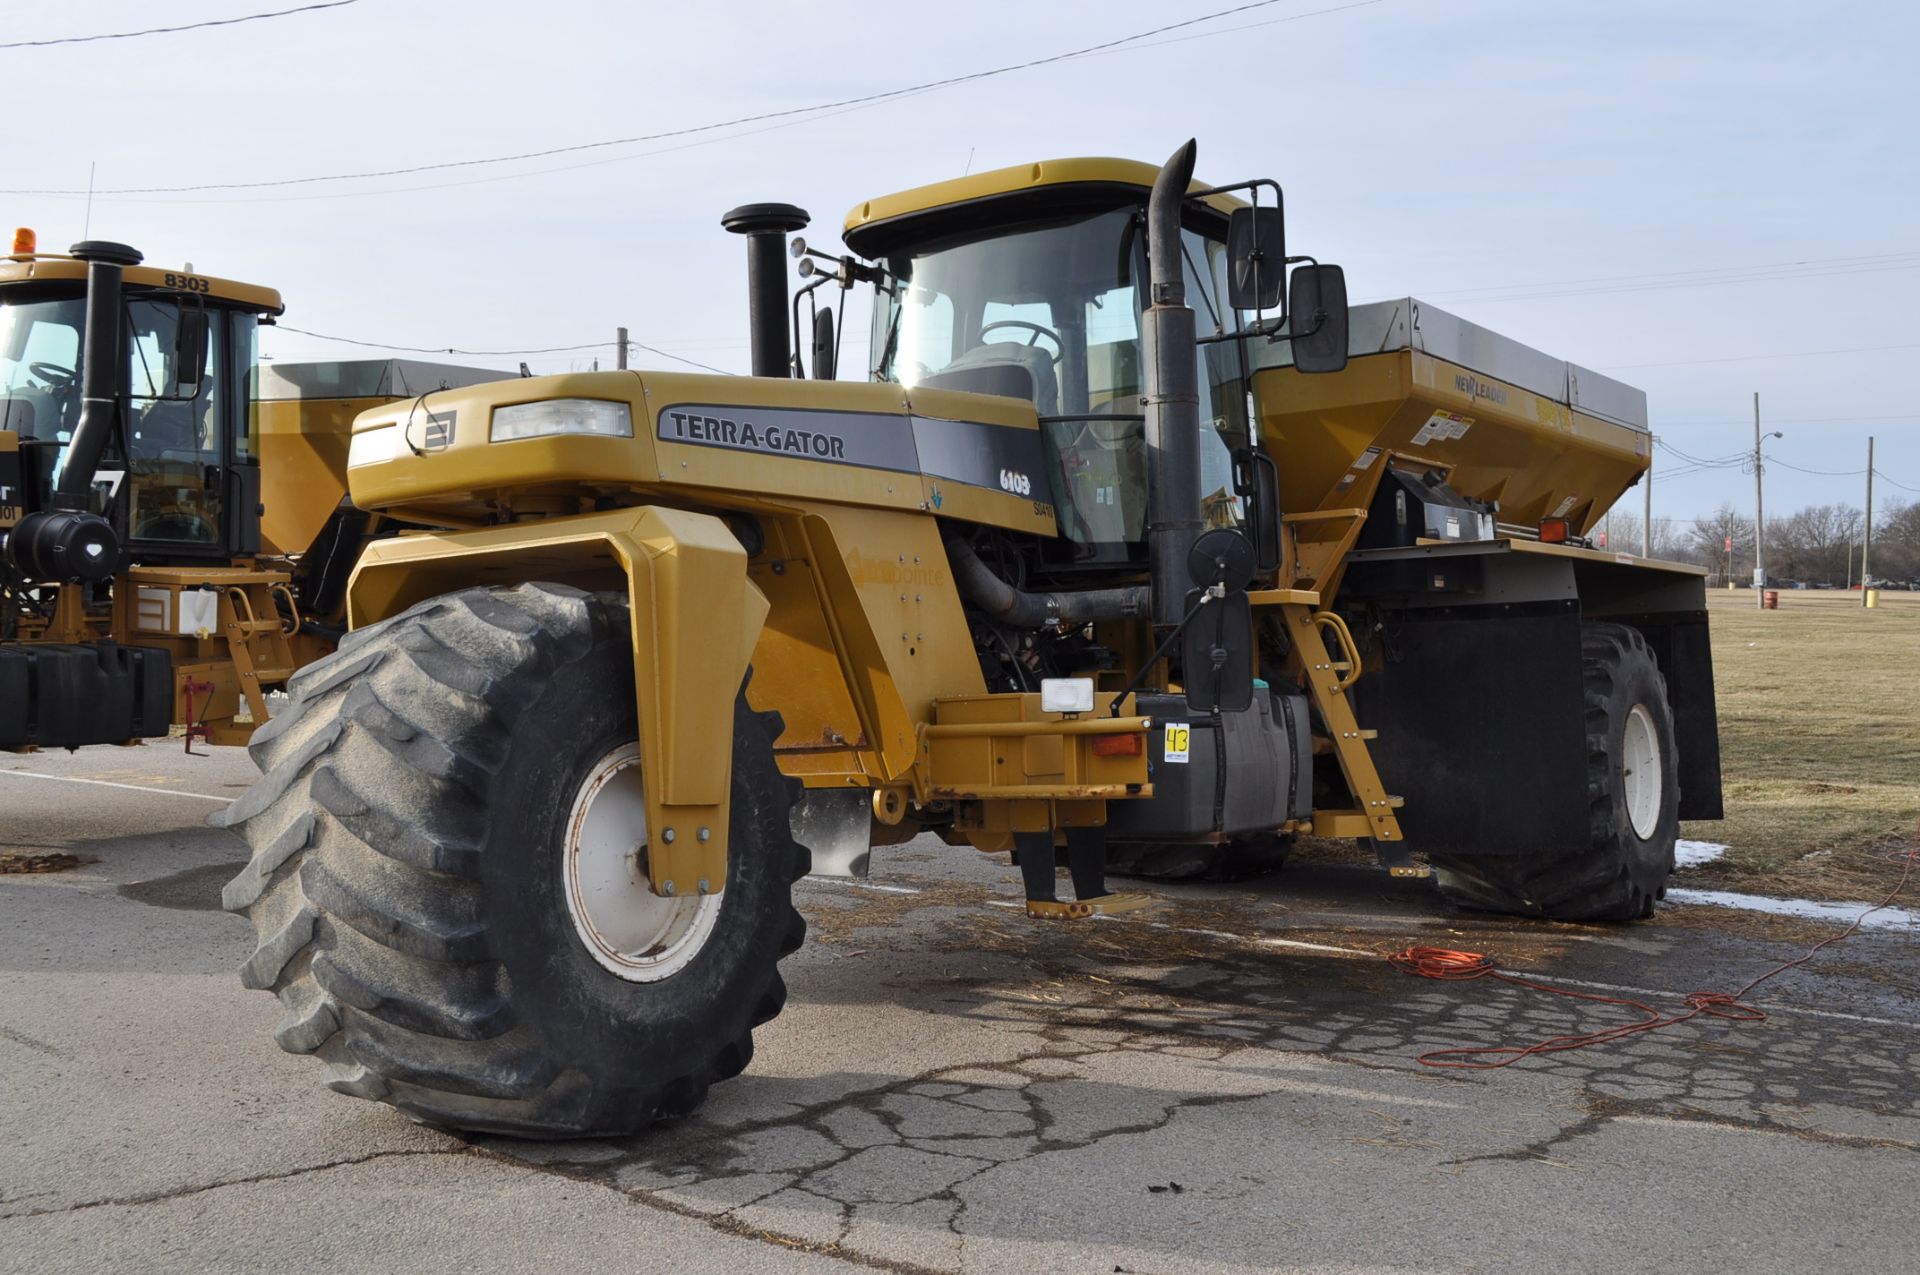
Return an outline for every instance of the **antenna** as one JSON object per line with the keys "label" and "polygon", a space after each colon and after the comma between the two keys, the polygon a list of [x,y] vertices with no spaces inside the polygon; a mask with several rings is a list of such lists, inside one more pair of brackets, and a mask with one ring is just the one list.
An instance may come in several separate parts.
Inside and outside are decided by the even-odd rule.
{"label": "antenna", "polygon": [[97,161],[90,161],[87,199],[83,224],[83,240],[90,236],[90,228],[91,206],[95,181],[95,173],[97,166]]}

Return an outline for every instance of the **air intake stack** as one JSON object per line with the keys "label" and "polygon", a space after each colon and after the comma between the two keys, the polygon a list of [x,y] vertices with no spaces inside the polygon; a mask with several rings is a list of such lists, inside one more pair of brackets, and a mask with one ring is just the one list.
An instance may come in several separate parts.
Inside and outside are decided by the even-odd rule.
{"label": "air intake stack", "polygon": [[748,237],[749,312],[752,370],[754,377],[790,377],[793,351],[790,331],[786,272],[788,259],[787,235],[809,225],[809,214],[794,205],[779,203],[741,205],[725,214],[721,220],[725,230]]}

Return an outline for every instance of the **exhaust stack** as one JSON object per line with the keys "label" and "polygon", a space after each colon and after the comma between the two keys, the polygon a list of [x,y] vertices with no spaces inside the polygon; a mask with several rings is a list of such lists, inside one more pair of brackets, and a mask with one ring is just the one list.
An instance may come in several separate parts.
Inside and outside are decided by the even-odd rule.
{"label": "exhaust stack", "polygon": [[124,268],[139,264],[143,254],[125,245],[104,241],[85,241],[70,248],[71,256],[87,262],[87,296],[81,362],[81,411],[47,510],[24,517],[7,538],[6,549],[17,570],[32,580],[89,581],[108,578],[118,567],[122,549],[111,523],[90,511],[93,481],[101,456],[118,431],[120,403],[119,371],[123,357],[122,302]]}
{"label": "exhaust stack", "polygon": [[1148,249],[1150,260],[1150,305],[1143,316],[1142,331],[1146,367],[1145,422],[1149,492],[1148,551],[1155,626],[1165,628],[1181,622],[1188,585],[1188,553],[1204,529],[1200,502],[1198,378],[1194,313],[1186,303],[1181,244],[1182,206],[1191,181],[1198,145],[1191,139],[1164,164],[1150,194],[1148,206]]}
{"label": "exhaust stack", "polygon": [[809,214],[794,205],[779,203],[741,205],[723,215],[722,224],[727,231],[748,237],[749,318],[753,376],[784,378],[790,376],[793,351],[786,286],[787,235],[809,225]]}

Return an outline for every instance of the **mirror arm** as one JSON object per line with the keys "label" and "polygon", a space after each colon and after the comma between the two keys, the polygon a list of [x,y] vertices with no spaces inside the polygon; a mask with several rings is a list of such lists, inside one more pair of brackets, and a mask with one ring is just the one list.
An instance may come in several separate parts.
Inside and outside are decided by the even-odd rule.
{"label": "mirror arm", "polygon": [[[1201,200],[1213,195],[1244,191],[1249,191],[1251,208],[1259,209],[1259,190],[1264,187],[1272,191],[1274,207],[1284,222],[1284,191],[1276,181],[1269,178],[1257,178],[1246,181],[1215,186],[1188,193],[1187,200]],[[1280,267],[1281,273],[1280,313],[1278,321],[1284,323],[1287,317],[1286,311],[1288,302],[1285,286],[1286,263],[1295,259],[1287,258]],[[1265,322],[1263,309],[1255,308],[1256,327]]]}
{"label": "mirror arm", "polygon": [[824,273],[817,276],[809,283],[794,293],[792,300],[792,321],[795,338],[795,347],[790,357],[790,371],[802,378],[806,374],[801,364],[800,342],[798,335],[802,330],[799,320],[799,309],[801,298],[810,296],[817,288],[837,277],[832,274]]}
{"label": "mirror arm", "polygon": [[1109,706],[1110,716],[1119,718],[1123,702],[1143,685],[1157,663],[1171,652],[1190,624],[1208,604],[1224,596],[1224,590],[1216,594],[1215,587],[1201,590],[1199,599],[1180,621],[1174,626],[1156,649],[1146,660],[1123,689],[1114,696]]}
{"label": "mirror arm", "polygon": [[1273,192],[1276,206],[1283,206],[1283,192],[1276,180],[1268,178],[1257,178],[1245,181],[1220,185],[1189,192],[1186,198],[1190,201],[1203,199],[1216,195],[1233,193],[1239,191],[1251,191],[1256,193],[1255,203],[1257,204],[1257,189],[1265,187]]}

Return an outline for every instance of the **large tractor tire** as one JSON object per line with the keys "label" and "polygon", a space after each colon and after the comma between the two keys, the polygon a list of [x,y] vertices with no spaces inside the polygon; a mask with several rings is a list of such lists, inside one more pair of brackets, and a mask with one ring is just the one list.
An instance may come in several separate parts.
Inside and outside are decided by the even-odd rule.
{"label": "large tractor tire", "polygon": [[1677,756],[1672,715],[1663,675],[1640,632],[1614,623],[1590,622],[1582,627],[1582,652],[1590,833],[1587,844],[1522,856],[1432,856],[1431,863],[1439,889],[1456,902],[1479,909],[1567,921],[1631,921],[1651,916],[1673,869],[1678,826]]}
{"label": "large tractor tire", "polygon": [[291,703],[256,734],[250,750],[264,777],[232,808],[227,821],[253,849],[252,862],[225,888],[224,905],[253,921],[259,944],[241,971],[245,986],[274,991],[285,1009],[275,1035],[283,1049],[320,1058],[336,1091],[385,1102],[431,1125],[532,1137],[623,1134],[698,1106],[711,1084],[742,1072],[752,1055],[752,1030],[781,1011],[786,992],[776,964],[801,944],[805,927],[789,896],[810,862],[787,825],[794,786],[773,765],[778,718],[735,701],[728,870],[723,893],[662,898],[648,888],[642,848],[646,834],[626,602],[550,584],[449,593],[345,638],[337,653],[303,670],[290,684]]}
{"label": "large tractor tire", "polygon": [[1269,833],[1218,843],[1147,842],[1115,843],[1109,847],[1108,869],[1111,874],[1151,880],[1229,882],[1254,879],[1278,873],[1288,860],[1293,840],[1290,834]]}

